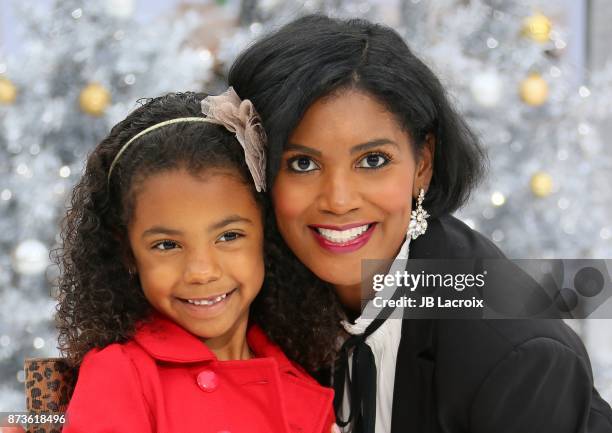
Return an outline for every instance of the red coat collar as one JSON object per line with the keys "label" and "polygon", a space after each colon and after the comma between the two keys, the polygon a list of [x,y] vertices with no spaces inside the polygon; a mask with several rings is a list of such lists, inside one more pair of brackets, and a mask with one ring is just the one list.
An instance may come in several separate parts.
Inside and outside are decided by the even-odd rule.
{"label": "red coat collar", "polygon": [[[200,339],[160,313],[154,313],[149,320],[141,322],[137,327],[134,339],[143,349],[153,357],[162,361],[184,363],[196,362],[217,361],[216,356]],[[272,342],[258,325],[250,323],[247,333],[247,343],[257,358],[271,358],[275,359],[281,370],[299,375],[298,370],[285,355],[279,347]]]}

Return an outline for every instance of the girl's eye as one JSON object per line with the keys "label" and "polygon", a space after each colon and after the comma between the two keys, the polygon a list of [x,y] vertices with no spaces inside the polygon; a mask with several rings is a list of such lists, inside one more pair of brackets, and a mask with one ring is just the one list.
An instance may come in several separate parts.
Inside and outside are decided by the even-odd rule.
{"label": "girl's eye", "polygon": [[299,156],[301,157],[296,157],[289,160],[288,163],[290,169],[296,172],[308,172],[316,169],[319,167],[310,158],[303,156]]}
{"label": "girl's eye", "polygon": [[373,153],[366,156],[359,161],[357,167],[362,168],[374,169],[382,167],[389,163],[390,159],[387,155],[380,153]]}
{"label": "girl's eye", "polygon": [[[166,240],[164,240],[154,245],[154,248],[163,251],[174,249],[174,248],[177,244],[177,243],[172,241]],[[163,248],[159,248],[162,247],[163,245]]]}
{"label": "girl's eye", "polygon": [[242,234],[235,232],[225,232],[219,239],[220,241],[225,242],[233,241],[243,236]]}

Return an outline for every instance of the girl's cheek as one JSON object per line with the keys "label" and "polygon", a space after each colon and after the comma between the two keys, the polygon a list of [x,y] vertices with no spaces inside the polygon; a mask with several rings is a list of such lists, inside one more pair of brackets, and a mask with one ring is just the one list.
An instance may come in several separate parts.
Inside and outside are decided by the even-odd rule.
{"label": "girl's cheek", "polygon": [[139,265],[139,273],[141,284],[146,285],[149,287],[162,287],[171,286],[174,280],[182,277],[183,267],[181,263],[167,261],[164,263],[148,261],[141,261]]}
{"label": "girl's cheek", "polygon": [[260,290],[263,284],[265,270],[263,250],[262,246],[255,243],[242,250],[233,252],[224,256],[222,266],[228,274],[229,280],[233,281],[252,291],[250,294],[254,297]]}

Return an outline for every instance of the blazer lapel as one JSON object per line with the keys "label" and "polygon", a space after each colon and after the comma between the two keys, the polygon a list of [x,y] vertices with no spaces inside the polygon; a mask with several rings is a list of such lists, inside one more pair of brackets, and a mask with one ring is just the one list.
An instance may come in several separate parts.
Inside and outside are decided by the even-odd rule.
{"label": "blazer lapel", "polygon": [[[434,416],[436,412],[435,399],[433,388],[435,361],[433,357],[436,321],[428,319],[405,319],[402,324],[402,334],[397,357],[395,377],[392,416],[391,433],[402,433],[408,431],[416,431],[426,433],[435,432],[437,428]],[[439,219],[433,219],[429,223],[426,235],[411,241],[409,254],[409,258],[425,259],[444,258],[448,253],[448,240],[443,227]]]}
{"label": "blazer lapel", "polygon": [[391,433],[399,433],[407,431],[430,432],[435,431],[433,415],[435,411],[435,403],[433,389],[434,370],[435,366],[432,356],[435,321],[427,319],[408,319],[403,321],[402,328],[402,335],[398,353],[395,374]]}

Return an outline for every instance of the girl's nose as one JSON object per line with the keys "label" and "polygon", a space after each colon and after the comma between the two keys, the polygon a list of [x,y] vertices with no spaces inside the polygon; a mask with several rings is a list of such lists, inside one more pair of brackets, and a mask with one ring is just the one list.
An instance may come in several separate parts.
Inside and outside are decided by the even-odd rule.
{"label": "girl's nose", "polygon": [[207,251],[198,251],[200,252],[195,252],[189,256],[188,261],[186,265],[184,274],[186,282],[190,284],[207,284],[215,281],[221,278],[222,274],[222,269],[217,260],[214,253]]}
{"label": "girl's nose", "polygon": [[349,173],[342,171],[336,171],[335,173],[331,173],[323,179],[320,185],[321,190],[319,191],[320,203],[320,209],[322,212],[342,215],[358,209],[361,205],[361,198],[359,192],[359,187],[356,183],[356,179]]}

